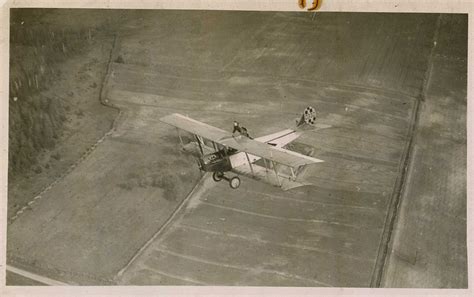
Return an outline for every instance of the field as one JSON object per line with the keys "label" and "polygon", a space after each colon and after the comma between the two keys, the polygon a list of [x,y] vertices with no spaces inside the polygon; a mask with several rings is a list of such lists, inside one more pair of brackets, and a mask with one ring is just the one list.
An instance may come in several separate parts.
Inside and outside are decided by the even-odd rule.
{"label": "field", "polygon": [[[466,287],[467,281],[465,223],[465,129],[466,87],[464,30],[448,41],[447,28],[466,27],[467,19],[429,14],[421,15],[322,13],[318,15],[287,13],[185,11],[136,11],[128,14],[118,31],[107,83],[107,103],[122,110],[112,131],[96,144],[73,170],[44,193],[32,207],[8,226],[8,258],[11,265],[72,284],[320,286],[366,287],[389,286]],[[175,111],[223,129],[231,130],[233,119],[243,123],[254,137],[294,126],[295,120],[308,105],[318,110],[318,122],[332,127],[305,133],[296,143],[313,148],[313,156],[326,161],[305,169],[302,178],[313,185],[285,191],[242,177],[242,186],[236,191],[200,173],[193,157],[180,151],[176,130],[160,122],[159,118]],[[437,219],[436,214],[448,208],[454,218],[464,215],[464,220],[437,221],[439,225],[465,231],[451,236],[448,228],[436,236],[439,250],[424,252],[432,238],[430,233],[412,239],[414,214],[426,218],[427,223]],[[406,168],[427,169],[417,163],[416,145],[422,146],[436,156],[454,155],[448,172],[438,168],[418,183],[417,192],[410,186],[418,177]],[[438,135],[423,132],[419,127],[431,127],[433,100],[443,101],[446,109],[442,123],[447,140],[442,149],[429,148]],[[453,196],[453,205],[440,202],[430,211],[423,208],[432,179],[447,180],[445,186]],[[427,276],[421,263],[437,257],[455,246],[456,252],[452,261],[433,266]],[[444,86],[446,77],[459,78],[448,95]],[[414,252],[422,257],[414,262],[399,255]],[[451,266],[450,278],[441,270],[446,264]],[[417,277],[408,280],[405,271]],[[396,216],[399,202],[402,216]],[[461,133],[452,140],[453,130]]]}

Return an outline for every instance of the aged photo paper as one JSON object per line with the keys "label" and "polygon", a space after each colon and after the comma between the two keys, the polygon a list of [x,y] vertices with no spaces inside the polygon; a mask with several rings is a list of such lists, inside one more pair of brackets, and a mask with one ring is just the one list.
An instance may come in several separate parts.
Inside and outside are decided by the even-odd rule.
{"label": "aged photo paper", "polygon": [[472,244],[471,125],[473,4],[469,1],[406,1],[292,0],[268,1],[37,1],[6,1],[2,7],[1,58],[1,198],[0,295],[5,296],[142,296],[157,295],[212,296],[417,295],[472,296]]}

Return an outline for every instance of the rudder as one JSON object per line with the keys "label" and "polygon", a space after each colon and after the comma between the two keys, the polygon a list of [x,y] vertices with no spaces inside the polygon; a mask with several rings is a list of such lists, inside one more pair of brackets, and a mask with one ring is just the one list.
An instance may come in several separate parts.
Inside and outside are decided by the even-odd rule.
{"label": "rudder", "polygon": [[314,107],[308,106],[304,111],[301,117],[297,123],[297,127],[300,127],[306,125],[314,125],[316,121],[316,111]]}

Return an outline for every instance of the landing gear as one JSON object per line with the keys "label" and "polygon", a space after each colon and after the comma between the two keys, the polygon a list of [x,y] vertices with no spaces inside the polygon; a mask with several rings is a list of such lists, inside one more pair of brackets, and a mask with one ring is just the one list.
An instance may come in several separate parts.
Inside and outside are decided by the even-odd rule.
{"label": "landing gear", "polygon": [[237,176],[235,176],[229,179],[229,178],[225,176],[223,172],[220,172],[216,171],[215,173],[214,171],[212,177],[215,182],[218,182],[224,179],[229,182],[230,187],[233,189],[237,189],[240,185],[241,182],[239,177]]}
{"label": "landing gear", "polygon": [[217,182],[221,181],[224,177],[224,174],[222,172],[218,172],[216,171],[215,173],[214,171],[212,176],[214,181]]}
{"label": "landing gear", "polygon": [[239,177],[238,176],[234,176],[236,177],[231,178],[229,182],[230,187],[233,189],[237,189],[240,185],[241,182]]}

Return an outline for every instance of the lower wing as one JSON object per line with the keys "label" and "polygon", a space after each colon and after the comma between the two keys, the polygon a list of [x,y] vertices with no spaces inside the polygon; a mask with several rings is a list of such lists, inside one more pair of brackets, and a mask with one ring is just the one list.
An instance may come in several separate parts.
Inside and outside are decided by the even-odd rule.
{"label": "lower wing", "polygon": [[310,183],[304,183],[293,180],[291,176],[278,172],[278,178],[276,172],[272,169],[261,166],[253,164],[251,169],[248,163],[232,169],[232,171],[236,173],[253,179],[262,182],[278,187],[286,191],[293,188],[304,186]]}

